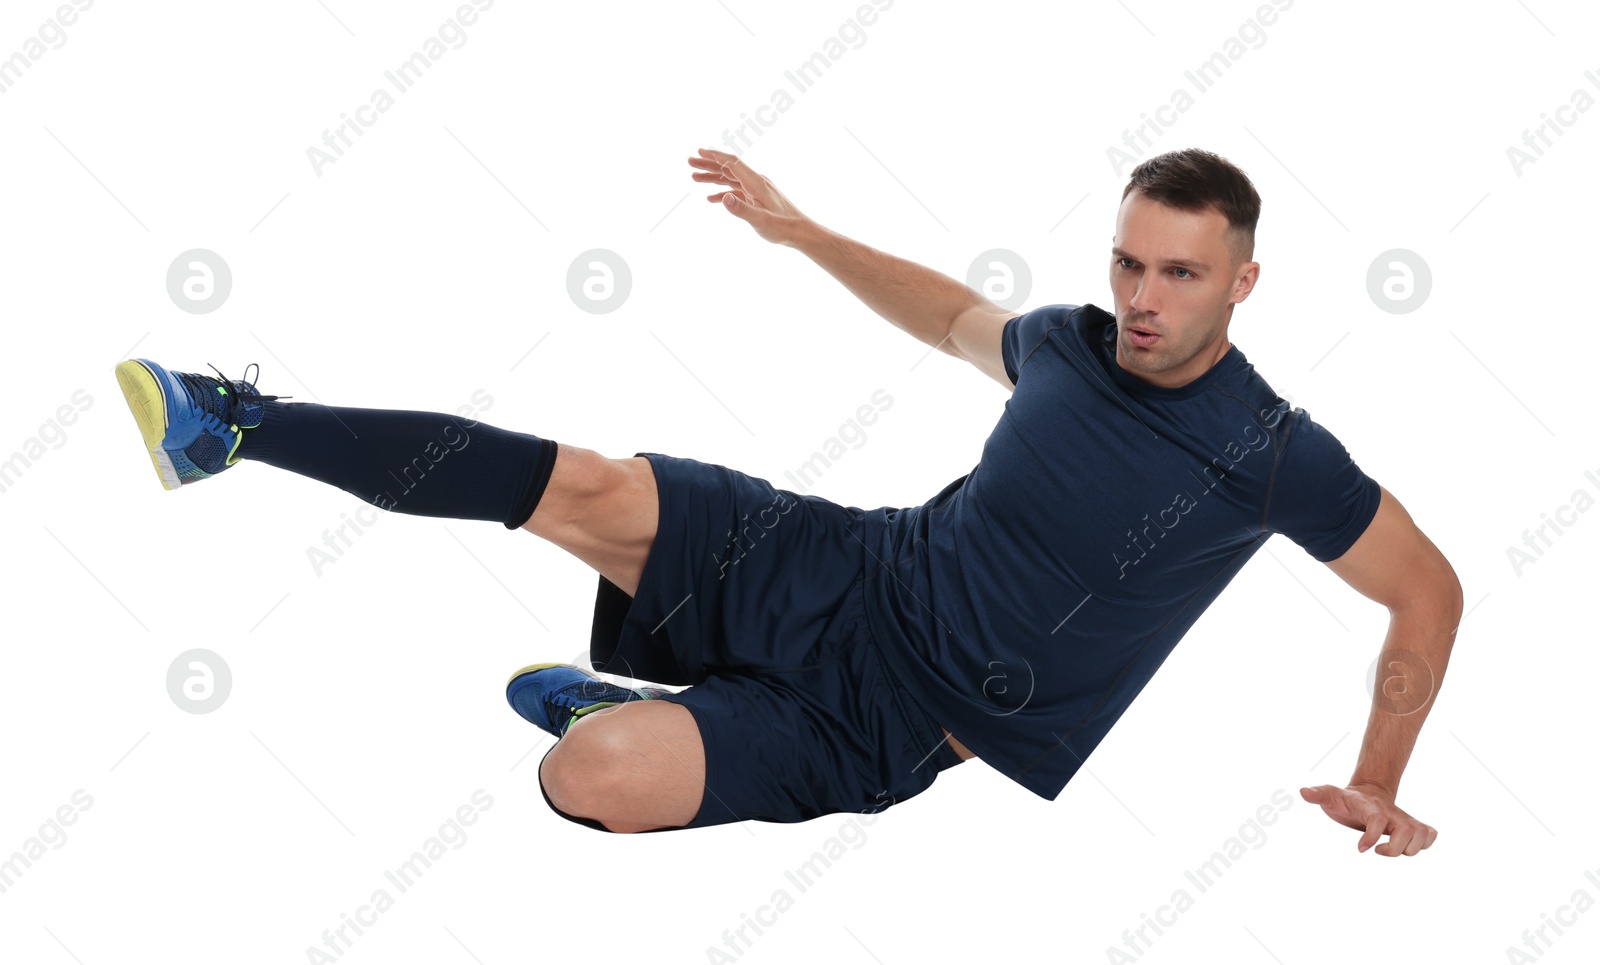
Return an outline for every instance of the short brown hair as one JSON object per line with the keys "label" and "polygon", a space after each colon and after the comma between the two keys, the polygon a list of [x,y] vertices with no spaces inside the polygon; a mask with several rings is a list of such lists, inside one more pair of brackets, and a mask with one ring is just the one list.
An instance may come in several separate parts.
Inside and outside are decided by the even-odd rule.
{"label": "short brown hair", "polygon": [[1252,259],[1256,224],[1260,213],[1260,197],[1252,183],[1242,170],[1221,156],[1199,148],[1184,148],[1148,158],[1133,170],[1122,197],[1137,189],[1150,199],[1184,211],[1217,210],[1226,217],[1234,255],[1242,262]]}

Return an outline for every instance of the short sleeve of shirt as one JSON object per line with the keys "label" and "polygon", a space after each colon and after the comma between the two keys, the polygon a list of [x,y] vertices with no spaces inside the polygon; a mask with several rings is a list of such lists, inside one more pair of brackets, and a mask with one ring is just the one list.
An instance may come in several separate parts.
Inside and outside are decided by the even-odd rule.
{"label": "short sleeve of shirt", "polygon": [[1295,417],[1274,471],[1265,521],[1266,529],[1286,535],[1317,560],[1325,563],[1339,558],[1354,544],[1375,516],[1381,495],[1379,485],[1358,467],[1339,440],[1302,410],[1294,410]]}
{"label": "short sleeve of shirt", "polygon": [[1050,305],[1040,307],[1009,319],[1004,325],[1002,331],[1002,358],[1006,373],[1014,386],[1018,382],[1020,369],[1034,349],[1042,343],[1050,329],[1059,326],[1061,320],[1079,305]]}

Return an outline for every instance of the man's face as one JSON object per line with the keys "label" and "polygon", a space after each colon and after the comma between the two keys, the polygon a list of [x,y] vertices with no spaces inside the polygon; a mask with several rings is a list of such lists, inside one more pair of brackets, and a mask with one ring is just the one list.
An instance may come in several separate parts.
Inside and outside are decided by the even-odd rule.
{"label": "man's face", "polygon": [[[1119,365],[1134,376],[1157,386],[1177,387],[1192,381],[1210,368],[1229,348],[1226,331],[1233,304],[1247,297],[1260,271],[1258,262],[1237,262],[1228,242],[1226,216],[1212,208],[1194,212],[1179,210],[1149,199],[1137,190],[1129,193],[1119,209],[1113,243],[1110,276],[1118,328],[1116,358]],[[1135,331],[1154,333],[1154,339],[1135,336]]]}

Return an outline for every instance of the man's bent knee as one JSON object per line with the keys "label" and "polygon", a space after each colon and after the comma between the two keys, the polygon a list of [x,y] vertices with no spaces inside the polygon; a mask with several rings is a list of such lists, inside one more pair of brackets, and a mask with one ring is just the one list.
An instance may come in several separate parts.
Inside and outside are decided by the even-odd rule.
{"label": "man's bent knee", "polygon": [[[576,815],[564,809],[553,800],[549,791],[549,787],[543,760],[539,767],[538,779],[542,795],[546,803],[554,813],[569,821],[598,830],[607,831],[614,830],[593,819]],[[548,760],[549,752],[544,759]]]}
{"label": "man's bent knee", "polygon": [[[686,722],[678,718],[690,716],[682,706],[666,703],[650,708],[631,703],[598,710],[575,722],[541,762],[539,776],[544,793],[553,810],[581,823],[598,822],[607,830],[628,833],[688,825],[698,811],[698,789],[703,787],[703,749],[689,745],[678,731],[685,722],[698,742],[698,729],[691,719]],[[621,717],[611,716],[625,709],[632,713]],[[652,718],[651,722],[642,721],[640,712]]]}

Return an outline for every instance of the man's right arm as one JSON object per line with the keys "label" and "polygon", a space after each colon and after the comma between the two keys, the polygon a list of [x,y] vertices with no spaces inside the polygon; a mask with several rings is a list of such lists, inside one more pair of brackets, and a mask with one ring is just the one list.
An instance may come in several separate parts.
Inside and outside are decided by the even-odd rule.
{"label": "man's right arm", "polygon": [[754,171],[738,156],[709,149],[699,149],[700,156],[689,158],[694,180],[729,187],[707,197],[751,225],[763,239],[800,250],[836,278],[871,309],[911,336],[952,356],[966,360],[1010,391],[1014,387],[1004,368],[1001,346],[1003,323],[1021,313],[1000,308],[969,287],[941,273],[858,242],[826,228],[803,214],[770,180]]}
{"label": "man's right arm", "polygon": [[915,338],[950,355],[969,362],[1010,391],[1014,386],[1005,371],[1001,351],[1001,334],[1005,321],[1019,313],[996,306],[970,287],[932,269],[854,241],[809,219],[796,228],[792,241],[785,242],[803,252],[845,286],[876,313]]}

